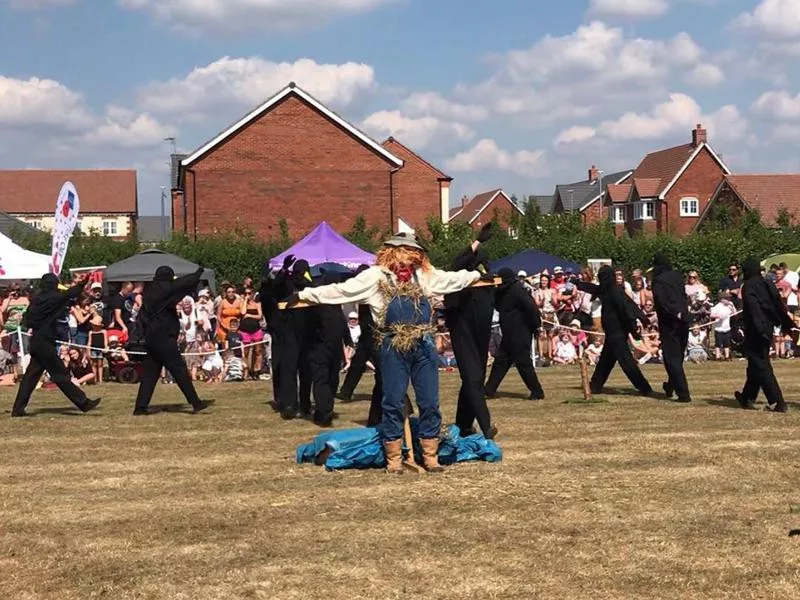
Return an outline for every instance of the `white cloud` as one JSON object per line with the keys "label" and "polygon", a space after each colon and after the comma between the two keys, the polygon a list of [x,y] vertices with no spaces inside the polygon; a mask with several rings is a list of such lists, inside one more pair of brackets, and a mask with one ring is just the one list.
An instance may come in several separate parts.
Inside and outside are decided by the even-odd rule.
{"label": "white cloud", "polygon": [[228,34],[264,30],[290,30],[318,26],[338,16],[365,12],[389,4],[395,0],[118,0],[119,4],[128,9],[149,11],[158,20],[183,30]]}
{"label": "white cloud", "polygon": [[590,0],[589,13],[601,16],[616,16],[640,18],[645,17],[653,17],[662,15],[667,12],[669,5],[666,0]]}
{"label": "white cloud", "polygon": [[233,118],[244,109],[253,108],[275,94],[292,81],[324,103],[337,107],[347,106],[374,86],[374,71],[371,66],[359,63],[321,64],[309,59],[301,59],[291,63],[276,63],[256,57],[248,58],[224,57],[208,65],[196,68],[184,78],[175,78],[168,81],[150,84],[140,91],[139,104],[143,110],[158,114],[174,115],[178,120],[197,120],[212,115],[219,120],[219,112],[229,109]]}
{"label": "white cloud", "polygon": [[46,126],[64,130],[73,130],[86,127],[92,120],[82,96],[56,81],[48,79],[31,78],[26,80],[17,79],[0,76],[0,126],[15,127],[27,127]]}
{"label": "white cloud", "polygon": [[374,135],[383,137],[394,136],[403,143],[415,148],[423,148],[429,145],[434,139],[453,138],[460,140],[468,140],[474,137],[474,132],[467,126],[460,123],[444,121],[435,117],[424,117],[414,118],[403,115],[400,111],[379,111],[368,116],[362,123],[363,128]]}
{"label": "white cloud", "polygon": [[800,0],[761,0],[752,12],[744,12],[735,20],[735,24],[753,30],[766,37],[793,38],[800,37]]}
{"label": "white cloud", "polygon": [[152,148],[163,147],[165,137],[176,135],[176,128],[162,124],[150,114],[139,114],[123,108],[112,106],[107,109],[104,119],[99,121],[95,127],[85,134],[83,139],[85,143],[94,146],[132,148]]}
{"label": "white cloud", "polygon": [[488,118],[488,110],[482,106],[471,104],[460,104],[446,99],[437,92],[425,92],[413,94],[401,102],[400,109],[411,116],[432,116],[460,121],[480,121]]}
{"label": "white cloud", "polygon": [[687,76],[685,81],[697,87],[714,87],[722,83],[725,79],[725,75],[721,68],[716,65],[709,63],[699,63]]}
{"label": "white cloud", "polygon": [[577,143],[583,142],[588,140],[594,138],[597,132],[594,127],[586,126],[574,126],[560,132],[556,137],[554,141],[554,145],[559,145]]}
{"label": "white cloud", "polygon": [[0,5],[4,2],[12,8],[19,9],[25,9],[32,10],[51,7],[64,6],[75,4],[80,0],[0,0]]}
{"label": "white cloud", "polygon": [[541,150],[523,150],[515,152],[509,152],[501,149],[493,139],[482,139],[470,149],[457,155],[446,161],[446,168],[452,171],[461,172],[484,170],[508,171],[524,177],[534,178],[539,176],[545,171],[545,153]]}
{"label": "white cloud", "polygon": [[793,96],[785,91],[769,91],[764,93],[752,104],[752,111],[760,116],[780,120],[800,120],[800,94]]}

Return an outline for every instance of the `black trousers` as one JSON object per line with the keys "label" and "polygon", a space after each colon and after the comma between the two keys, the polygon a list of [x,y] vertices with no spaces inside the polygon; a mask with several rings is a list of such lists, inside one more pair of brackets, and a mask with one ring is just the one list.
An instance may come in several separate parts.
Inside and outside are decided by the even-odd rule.
{"label": "black trousers", "polygon": [[372,348],[373,344],[359,340],[344,381],[340,391],[341,396],[347,399],[351,399],[357,386],[366,370],[366,366],[367,362],[371,362],[377,367],[375,354]]}
{"label": "black trousers", "polygon": [[151,334],[145,337],[145,347],[148,353],[143,362],[143,371],[135,405],[135,409],[146,409],[150,402],[163,367],[168,371],[190,405],[195,406],[199,404],[200,400],[191,379],[188,369],[179,349],[175,339]]}
{"label": "black trousers", "polygon": [[454,319],[450,326],[451,341],[461,379],[461,386],[459,391],[455,422],[462,432],[470,431],[476,419],[482,432],[487,435],[491,427],[491,416],[487,405],[484,384],[487,366],[489,342],[491,331],[491,314],[486,325],[481,331],[476,327],[471,327],[469,322],[458,322]]}
{"label": "black trousers", "polygon": [[322,418],[333,412],[335,391],[338,387],[338,372],[341,365],[341,352],[339,343],[335,346],[318,342],[310,348],[308,355],[308,364],[311,387],[313,391],[315,404],[315,416]]}
{"label": "black trousers", "polygon": [[782,392],[775,377],[769,357],[770,347],[769,342],[750,342],[746,341],[744,347],[744,354],[747,359],[746,381],[741,395],[748,400],[754,402],[758,395],[759,391],[763,391],[769,406],[784,401]]}
{"label": "black trousers", "polygon": [[30,350],[31,359],[27,369],[20,383],[12,412],[19,414],[24,410],[44,371],[48,372],[52,381],[56,384],[61,391],[76,407],[81,408],[85,405],[87,398],[81,389],[73,384],[70,374],[61,359],[59,358],[55,344],[51,341],[37,339],[35,335],[31,341]]}
{"label": "black trousers", "polygon": [[298,407],[298,369],[300,354],[300,347],[294,334],[290,328],[283,329],[277,330],[273,339],[273,385],[275,400],[279,410],[289,409],[296,411]]}
{"label": "black trousers", "polygon": [[632,355],[626,339],[606,339],[598,362],[590,382],[592,390],[601,390],[607,381],[614,366],[618,363],[629,380],[640,392],[649,394],[652,390],[650,385],[642,373]]}
{"label": "black trousers", "polygon": [[668,384],[680,399],[689,399],[690,395],[688,384],[684,370],[684,360],[688,342],[689,329],[688,325],[680,324],[669,327],[663,327],[660,332],[662,354],[667,377]]}
{"label": "black trousers", "polygon": [[504,335],[494,361],[490,375],[485,387],[486,395],[494,395],[503,379],[512,365],[516,366],[517,371],[528,389],[534,398],[544,398],[544,393],[535,371],[531,356],[532,334],[528,333],[525,335],[521,335],[512,342],[508,339],[508,335]]}

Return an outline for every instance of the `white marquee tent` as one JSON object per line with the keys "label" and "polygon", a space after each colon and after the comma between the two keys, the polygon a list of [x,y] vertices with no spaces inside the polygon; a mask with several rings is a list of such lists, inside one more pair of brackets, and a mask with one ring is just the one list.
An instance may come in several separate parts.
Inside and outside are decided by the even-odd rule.
{"label": "white marquee tent", "polygon": [[0,280],[15,280],[38,279],[49,270],[50,256],[29,251],[17,245],[8,237],[0,233]]}

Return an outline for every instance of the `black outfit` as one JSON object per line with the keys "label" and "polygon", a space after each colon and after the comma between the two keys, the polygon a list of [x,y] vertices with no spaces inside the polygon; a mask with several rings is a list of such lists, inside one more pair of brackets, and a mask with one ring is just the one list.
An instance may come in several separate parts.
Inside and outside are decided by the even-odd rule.
{"label": "black outfit", "polygon": [[124,297],[117,293],[112,298],[110,302],[110,308],[109,329],[120,329],[120,326],[116,320],[116,310],[120,310],[122,322],[126,328],[130,328],[131,322],[131,306],[128,297]]}
{"label": "black outfit", "polygon": [[192,382],[188,369],[179,349],[178,340],[180,325],[175,306],[184,297],[195,292],[204,270],[200,268],[194,273],[175,279],[173,269],[163,266],[157,269],[153,282],[144,293],[142,307],[139,316],[142,325],[147,355],[143,362],[143,372],[136,400],[134,414],[147,414],[150,401],[163,367],[169,372],[186,399],[197,412],[206,408],[207,403],[200,400]]}
{"label": "black outfit", "polygon": [[616,284],[613,270],[605,264],[598,272],[599,285],[583,282],[576,283],[579,289],[592,292],[602,302],[601,323],[605,336],[603,349],[590,382],[590,388],[593,393],[601,393],[614,366],[618,363],[632,384],[644,395],[652,394],[652,388],[634,360],[628,344],[628,334],[638,336],[636,320],[646,321],[646,317],[626,295],[621,287]]}
{"label": "black outfit", "polygon": [[351,400],[354,392],[367,367],[367,362],[371,362],[374,368],[374,380],[368,419],[368,426],[377,426],[382,420],[382,379],[380,369],[380,362],[375,341],[374,323],[369,305],[359,305],[358,311],[361,333],[344,382],[339,393],[339,397],[344,400]]}
{"label": "black outfit", "polygon": [[691,398],[684,370],[684,360],[688,343],[690,316],[683,278],[679,272],[674,270],[666,257],[662,254],[657,254],[653,262],[652,287],[655,308],[658,319],[662,353],[667,379],[663,386],[668,398],[672,396],[673,391],[677,395],[678,401],[689,402]]}
{"label": "black outfit", "polygon": [[[721,280],[718,287],[719,291],[730,291],[739,290],[743,284],[743,279],[740,277],[736,279],[733,278],[728,275]],[[739,296],[731,294],[731,300],[737,309],[742,309],[742,300]]]}
{"label": "black outfit", "polygon": [[30,362],[20,384],[12,411],[12,416],[24,416],[26,407],[44,371],[48,372],[51,379],[71,402],[83,412],[87,412],[98,405],[99,400],[89,400],[80,388],[72,383],[70,373],[58,355],[55,342],[58,338],[58,320],[64,313],[67,306],[82,294],[83,285],[77,285],[64,292],[58,292],[58,277],[52,274],[42,276],[40,293],[34,298],[24,316],[23,326],[34,331],[30,344]]}
{"label": "black outfit", "polygon": [[533,337],[538,334],[541,324],[541,317],[538,309],[530,295],[509,269],[501,269],[500,274],[503,280],[495,295],[495,304],[500,317],[500,325],[502,333],[502,339],[494,361],[490,375],[485,387],[486,396],[491,397],[495,395],[499,386],[512,364],[516,366],[518,372],[531,394],[531,399],[544,399],[544,393],[535,371],[531,355]]}
{"label": "black outfit", "polygon": [[743,408],[752,408],[760,389],[764,393],[769,408],[780,412],[786,412],[786,404],[770,363],[769,356],[774,327],[780,327],[784,330],[790,329],[794,326],[774,284],[761,276],[759,262],[753,259],[748,259],[743,266],[744,273],[743,296],[743,317],[745,333],[744,352],[748,362],[746,382],[741,393],[736,393],[737,399]]}
{"label": "black outfit", "polygon": [[[444,300],[446,324],[449,330],[453,350],[461,379],[455,421],[464,436],[470,434],[475,420],[485,436],[489,435],[492,427],[490,411],[487,405],[484,384],[486,374],[494,306],[494,290],[491,286],[482,288],[468,288],[457,293],[447,295]],[[463,270],[488,272],[488,262],[485,254],[480,247],[474,253],[470,246],[455,258],[450,269],[456,271]],[[528,344],[528,355],[530,358],[530,344]]]}

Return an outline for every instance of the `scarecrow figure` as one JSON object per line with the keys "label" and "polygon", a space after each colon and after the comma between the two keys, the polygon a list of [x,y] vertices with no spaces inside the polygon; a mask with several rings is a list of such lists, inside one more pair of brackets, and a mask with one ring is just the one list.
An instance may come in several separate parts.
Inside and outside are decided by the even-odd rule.
{"label": "scarecrow figure", "polygon": [[402,473],[402,445],[405,395],[410,381],[414,389],[419,411],[419,433],[425,470],[436,472],[444,469],[438,462],[438,449],[441,424],[438,396],[438,359],[433,337],[435,329],[429,297],[457,292],[486,277],[477,271],[446,272],[433,268],[424,249],[413,236],[398,234],[387,239],[376,257],[376,265],[343,283],[305,289],[294,295],[286,306],[290,307],[301,301],[316,304],[334,304],[361,303],[370,305],[374,320],[383,387],[381,430],[389,473]]}

